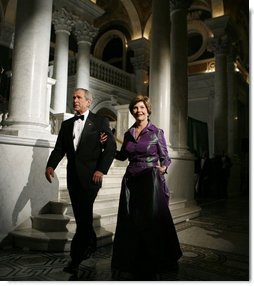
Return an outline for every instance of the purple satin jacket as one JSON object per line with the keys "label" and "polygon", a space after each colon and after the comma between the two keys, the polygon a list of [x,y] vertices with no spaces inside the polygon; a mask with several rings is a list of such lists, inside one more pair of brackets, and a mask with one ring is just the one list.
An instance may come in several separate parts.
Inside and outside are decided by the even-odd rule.
{"label": "purple satin jacket", "polygon": [[137,140],[135,138],[135,124],[125,133],[124,137],[124,141],[120,151],[118,150],[115,158],[122,161],[129,159],[129,164],[126,171],[126,174],[136,174],[142,171],[146,168],[155,166],[160,164],[167,167],[170,165],[171,161],[168,155],[167,147],[165,138],[163,130],[158,128],[150,122],[149,122],[145,128],[141,132]]}

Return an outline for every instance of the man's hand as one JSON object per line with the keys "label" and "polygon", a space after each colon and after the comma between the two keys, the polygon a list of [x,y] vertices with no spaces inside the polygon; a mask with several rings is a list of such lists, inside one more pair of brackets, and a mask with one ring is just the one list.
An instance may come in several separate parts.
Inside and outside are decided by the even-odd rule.
{"label": "man's hand", "polygon": [[51,177],[55,178],[54,177],[54,169],[51,167],[47,167],[45,173],[46,178],[50,184],[51,182],[52,184],[52,180]]}
{"label": "man's hand", "polygon": [[95,171],[94,176],[93,174],[93,179],[92,179],[95,184],[102,184],[103,173],[99,171]]}

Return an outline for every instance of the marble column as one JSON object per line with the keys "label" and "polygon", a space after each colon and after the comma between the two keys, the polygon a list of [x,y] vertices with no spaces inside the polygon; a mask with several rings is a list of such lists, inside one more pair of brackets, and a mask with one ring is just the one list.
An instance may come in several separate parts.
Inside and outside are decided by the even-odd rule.
{"label": "marble column", "polygon": [[151,42],[150,65],[149,94],[152,106],[152,110],[151,119],[153,123],[164,130],[167,141],[170,141],[169,134],[170,103],[170,51],[170,6],[168,0],[162,0],[158,1],[152,1],[152,27]]}
{"label": "marble column", "polygon": [[227,87],[228,91],[228,153],[231,155],[235,154],[234,155],[238,154],[239,156],[240,146],[239,138],[238,125],[238,103],[237,98],[236,79],[236,75],[234,62],[234,58],[232,53],[230,53],[227,57],[227,79],[228,83]]}
{"label": "marble column", "polygon": [[140,38],[140,39],[129,41],[128,45],[134,52],[134,57],[131,58],[131,61],[134,67],[136,84],[136,92],[137,94],[148,95],[149,77],[148,69],[149,69],[150,46],[149,40],[148,40],[144,38]]}
{"label": "marble column", "polygon": [[181,152],[187,152],[187,138],[188,116],[188,53],[187,49],[188,45],[187,40],[187,9],[190,1],[183,0],[171,1],[170,0],[171,16],[171,73],[170,88],[171,92],[170,107],[170,132],[169,136],[170,140],[170,146],[173,150]]}
{"label": "marble column", "polygon": [[215,83],[214,106],[214,154],[220,154],[223,152],[228,152],[228,95],[227,72],[227,53],[228,41],[226,35],[221,37],[216,37],[213,42],[214,51],[215,55]]}
{"label": "marble column", "polygon": [[43,132],[48,125],[49,121],[49,114],[46,113],[47,95],[48,61],[49,53],[52,11],[52,0],[45,1],[37,0],[29,0],[25,1],[17,1],[16,23],[12,70],[13,74],[11,84],[11,91],[9,105],[9,116],[5,123],[6,127],[1,130],[9,134],[16,135],[32,134],[34,132]]}
{"label": "marble column", "polygon": [[11,92],[9,102],[9,117],[4,124],[9,124],[0,131],[0,152],[1,156],[0,165],[0,187],[1,185],[0,197],[1,205],[5,207],[0,207],[0,240],[7,237],[8,233],[20,225],[29,225],[31,220],[31,215],[38,214],[40,210],[49,201],[56,201],[58,197],[59,183],[57,175],[51,185],[46,181],[44,176],[45,166],[50,150],[52,150],[55,144],[56,136],[50,135],[49,120],[49,106],[50,86],[53,82],[48,81],[48,65],[51,27],[52,13],[52,0],[43,1],[41,0],[17,0],[15,37],[13,55],[12,69],[13,75],[11,85]]}
{"label": "marble column", "polygon": [[[186,48],[187,42],[187,12],[186,1],[172,1],[164,0],[160,1],[153,1],[152,10],[152,19],[151,54],[150,75],[150,85],[149,96],[152,102],[152,121],[157,125],[164,130],[166,140],[169,144],[169,152],[172,162],[165,180],[170,190],[170,198],[179,199],[183,200],[185,204],[179,213],[184,212],[186,207],[193,206],[193,213],[198,213],[200,209],[196,205],[194,199],[194,158],[187,150],[186,142],[187,114],[187,52]],[[177,85],[172,83],[172,78],[177,81]],[[171,139],[173,130],[176,132]],[[182,93],[180,95],[177,89],[180,89]]]}
{"label": "marble column", "polygon": [[213,38],[210,40],[208,48],[215,54],[215,79],[214,90],[215,88],[214,97],[214,153],[219,154],[223,151],[227,153],[228,151],[228,89],[227,66],[227,57],[228,53],[229,41],[227,34],[227,30],[229,25],[229,16],[225,15],[226,16],[217,17],[216,20],[212,19],[208,19],[206,23],[213,33]]}
{"label": "marble column", "polygon": [[228,155],[231,159],[233,165],[230,171],[230,175],[228,187],[228,195],[235,194],[239,193],[242,187],[242,176],[246,158],[245,159],[241,150],[241,136],[239,136],[239,121],[238,106],[237,83],[236,84],[237,76],[234,61],[235,58],[233,49],[230,40],[229,52],[227,55],[227,82],[228,104],[228,147],[227,151]]}
{"label": "marble column", "polygon": [[77,67],[76,82],[76,87],[79,87],[89,89],[90,71],[90,50],[91,44],[93,40],[97,33],[98,29],[93,26],[86,21],[77,21],[75,25],[75,28],[74,33],[77,39],[78,47]]}
{"label": "marble column", "polygon": [[188,110],[188,77],[187,70],[188,64],[187,41],[187,9],[190,1],[180,0],[170,0],[170,8],[171,28],[170,41],[171,45],[170,50],[170,88],[169,131],[169,140],[170,146],[169,153],[172,159],[172,164],[168,173],[168,183],[170,187],[172,197],[183,198],[187,201],[186,205],[192,205],[193,209],[198,212],[198,208],[194,200],[194,156],[188,151],[187,142]]}
{"label": "marble column", "polygon": [[51,106],[55,113],[63,113],[66,111],[67,97],[68,68],[69,39],[70,34],[73,24],[73,19],[71,14],[62,8],[62,9],[54,12],[52,21],[54,25],[56,36],[55,48],[54,61],[54,69],[53,78],[56,79],[56,83],[53,89],[53,92]]}

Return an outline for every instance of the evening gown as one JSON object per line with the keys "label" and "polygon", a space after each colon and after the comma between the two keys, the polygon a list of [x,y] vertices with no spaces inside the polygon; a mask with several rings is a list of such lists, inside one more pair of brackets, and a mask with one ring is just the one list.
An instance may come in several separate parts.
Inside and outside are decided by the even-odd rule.
{"label": "evening gown", "polygon": [[168,167],[171,162],[168,156],[167,148],[163,130],[158,128],[150,122],[141,132],[137,140],[134,135],[135,129],[135,124],[125,133],[124,140],[121,150],[117,152],[116,159],[121,160],[129,159],[129,163],[122,181],[117,221],[116,230],[114,239],[111,265],[113,270],[129,272],[137,272],[152,271],[156,273],[169,270],[176,264],[182,253],[174,225],[168,205],[169,201],[169,193],[165,181],[164,175],[160,174],[159,169],[155,167],[159,162]]}

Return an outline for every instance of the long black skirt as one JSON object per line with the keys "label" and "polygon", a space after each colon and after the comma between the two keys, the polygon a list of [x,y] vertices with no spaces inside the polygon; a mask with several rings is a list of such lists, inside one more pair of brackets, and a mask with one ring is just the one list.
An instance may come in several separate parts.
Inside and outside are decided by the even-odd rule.
{"label": "long black skirt", "polygon": [[165,191],[165,187],[164,176],[160,175],[158,168],[150,168],[134,176],[125,174],[122,183],[119,206],[116,230],[113,246],[112,263],[112,269],[129,272],[146,271],[168,271],[175,264],[182,254],[177,235],[168,205],[168,197]]}

